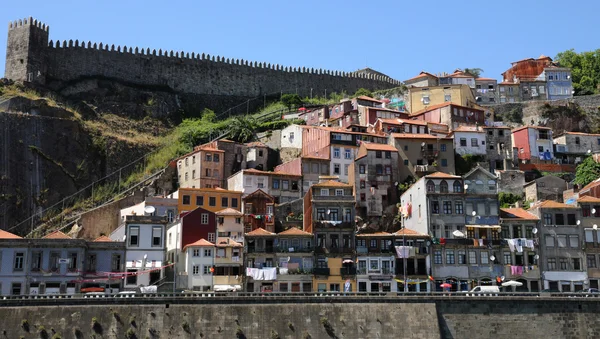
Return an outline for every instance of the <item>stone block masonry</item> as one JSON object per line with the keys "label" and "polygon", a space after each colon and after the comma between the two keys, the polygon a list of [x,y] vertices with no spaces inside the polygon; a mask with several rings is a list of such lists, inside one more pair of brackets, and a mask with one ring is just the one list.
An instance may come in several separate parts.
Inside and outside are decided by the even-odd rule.
{"label": "stone block masonry", "polygon": [[396,87],[400,82],[383,75],[372,73],[367,74],[341,72],[301,67],[285,67],[280,65],[201,54],[116,46],[107,44],[75,41],[49,42],[49,26],[30,18],[9,24],[5,77],[15,80],[35,82],[58,90],[79,81],[90,79],[113,79],[124,83],[180,93],[222,96],[233,96],[251,98],[280,92],[297,93],[302,96],[319,95],[335,92],[353,93],[360,88],[367,88],[372,90]]}

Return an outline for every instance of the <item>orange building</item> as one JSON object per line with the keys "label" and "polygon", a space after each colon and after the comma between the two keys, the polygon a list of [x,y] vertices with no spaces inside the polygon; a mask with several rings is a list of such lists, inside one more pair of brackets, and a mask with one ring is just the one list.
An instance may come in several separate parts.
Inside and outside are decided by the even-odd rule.
{"label": "orange building", "polygon": [[178,213],[180,214],[186,212],[192,211],[198,207],[201,207],[212,212],[216,212],[226,208],[231,208],[241,212],[242,196],[242,192],[236,191],[231,191],[219,188],[179,188],[178,207]]}

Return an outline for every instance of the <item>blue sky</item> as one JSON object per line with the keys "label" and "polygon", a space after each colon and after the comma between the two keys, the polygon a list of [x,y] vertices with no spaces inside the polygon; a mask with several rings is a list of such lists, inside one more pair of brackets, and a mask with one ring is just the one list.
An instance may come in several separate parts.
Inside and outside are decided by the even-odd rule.
{"label": "blue sky", "polygon": [[282,0],[226,1],[140,1],[130,0],[76,1],[68,0],[44,1],[5,1],[0,12],[0,74],[4,74],[7,27],[11,20],[32,16],[50,25],[50,37],[53,41],[74,39],[133,47],[205,53],[285,65],[351,71],[368,66],[403,81],[425,70],[434,73],[468,67],[482,68],[486,77],[500,78],[500,74],[510,66],[510,62],[543,54],[554,57],[558,52],[572,48],[580,52],[600,48],[600,42],[595,38],[600,1],[593,0],[568,2],[551,0],[542,1],[474,1],[460,0],[398,1],[311,0],[297,1]]}

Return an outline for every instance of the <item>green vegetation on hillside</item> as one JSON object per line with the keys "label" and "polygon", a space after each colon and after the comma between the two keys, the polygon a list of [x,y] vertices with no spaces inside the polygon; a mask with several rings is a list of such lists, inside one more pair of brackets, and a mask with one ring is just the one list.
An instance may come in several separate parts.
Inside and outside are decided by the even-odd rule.
{"label": "green vegetation on hillside", "polygon": [[599,178],[600,176],[600,163],[595,162],[594,157],[588,156],[584,161],[577,166],[576,172],[575,183],[579,185],[580,188],[585,186],[591,182]]}
{"label": "green vegetation on hillside", "polygon": [[600,93],[600,49],[578,53],[573,49],[571,49],[557,54],[554,61],[558,62],[561,66],[570,68],[575,95],[587,95]]}

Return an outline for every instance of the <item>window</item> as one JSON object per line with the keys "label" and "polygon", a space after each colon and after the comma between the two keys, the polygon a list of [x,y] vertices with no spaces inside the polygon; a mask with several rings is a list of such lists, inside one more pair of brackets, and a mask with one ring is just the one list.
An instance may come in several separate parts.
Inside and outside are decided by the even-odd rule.
{"label": "window", "polygon": [[406,160],[403,160],[403,164],[406,166],[410,165],[409,164],[409,163],[408,159],[404,159]]}
{"label": "window", "polygon": [[463,186],[460,181],[454,181],[453,186],[453,192],[456,193],[461,193],[463,188]]}
{"label": "window", "polygon": [[207,275],[211,274],[211,270],[210,272],[211,266],[207,265],[203,265],[203,271],[202,269],[203,275]]}
{"label": "window", "polygon": [[391,151],[385,151],[385,158],[387,159],[391,159]]}
{"label": "window", "polygon": [[260,188],[264,188],[265,186],[264,181],[265,183],[265,178],[261,177],[262,178],[257,178],[257,187]]}
{"label": "window", "polygon": [[544,224],[547,225],[551,225],[552,223],[552,214],[548,213],[544,213]]}
{"label": "window", "polygon": [[331,209],[330,212],[330,216],[329,220],[334,221],[340,221],[338,217],[338,209]]}
{"label": "window", "polygon": [[366,201],[366,197],[365,193],[361,193],[360,196],[360,200],[362,201]]}
{"label": "window", "polygon": [[440,150],[441,152],[445,152],[446,150],[446,144],[441,144],[440,146]]}
{"label": "window", "polygon": [[193,257],[199,257],[200,255],[200,249],[193,249],[192,254]]}
{"label": "window", "polygon": [[448,193],[448,185],[446,181],[444,180],[443,179],[440,183],[439,188],[440,188],[440,192],[443,193]]}
{"label": "window", "polygon": [[458,264],[466,264],[466,257],[465,250],[458,250]]}
{"label": "window", "polygon": [[437,201],[432,201],[432,206],[431,204],[432,210],[432,214],[439,214],[439,202]]}
{"label": "window", "polygon": [[422,97],[422,101],[424,105],[429,105],[430,103],[430,99],[428,95],[423,95]]}
{"label": "window", "polygon": [[580,145],[580,137],[575,137],[575,143],[576,145]]}
{"label": "window", "polygon": [[477,138],[471,138],[471,147],[478,147],[479,145]]}
{"label": "window", "polygon": [[555,247],[555,240],[554,236],[550,235],[546,235],[545,238],[546,247]]}
{"label": "window", "polygon": [[359,165],[359,173],[361,174],[365,174],[365,165],[361,165],[363,164]]}
{"label": "window", "polygon": [[192,179],[195,179],[196,175],[196,170],[193,170],[192,173]]}
{"label": "window", "polygon": [[447,167],[448,165],[447,159],[441,159],[441,166],[443,167]]}
{"label": "window", "polygon": [[565,225],[564,220],[564,215],[562,214],[555,214],[555,219],[556,225]]}
{"label": "window", "polygon": [[443,204],[443,208],[444,214],[452,214],[452,202],[450,201],[444,201]]}
{"label": "window", "polygon": [[469,251],[469,264],[477,264],[477,259],[476,252],[474,251]]}
{"label": "window", "polygon": [[339,175],[340,173],[340,164],[334,163],[334,174]]}
{"label": "window", "polygon": [[404,151],[408,151],[408,145],[404,145]]}
{"label": "window", "polygon": [[376,167],[376,174],[378,175],[382,175],[383,173],[383,166],[381,164],[377,164]]}
{"label": "window", "polygon": [[466,138],[460,138],[460,145],[461,147],[465,147],[467,146],[467,142]]}
{"label": "window", "polygon": [[215,233],[213,232],[209,233],[208,234],[208,240],[209,242],[213,242],[214,244],[215,240]]}
{"label": "window", "polygon": [[209,197],[209,206],[213,206],[212,207],[216,206],[216,197]]}
{"label": "window", "polygon": [[212,249],[204,249],[204,257],[212,257]]}
{"label": "window", "polygon": [[347,177],[349,169],[349,164],[344,164],[344,175],[346,175]]}
{"label": "window", "polygon": [[335,191],[335,195],[338,196],[343,196],[344,194],[344,190],[342,189],[336,189]]}
{"label": "window", "polygon": [[576,215],[574,214],[567,214],[567,224],[573,226],[577,224],[576,217]]}
{"label": "window", "polygon": [[218,163],[220,160],[220,155],[218,154],[214,154],[213,157],[213,162],[214,162]]}
{"label": "window", "polygon": [[199,206],[203,206],[204,204],[204,197],[202,196],[196,196],[196,205]]}
{"label": "window", "polygon": [[434,185],[433,181],[429,180],[427,183],[427,192],[435,192],[435,183]]}
{"label": "window", "polygon": [[212,160],[212,154],[208,153],[205,156],[205,161],[207,162],[211,162]]}
{"label": "window", "polygon": [[130,226],[129,231],[129,246],[139,246],[139,226]]}
{"label": "window", "polygon": [[463,207],[463,203],[459,201],[455,202],[455,214],[463,214],[464,212]]}
{"label": "window", "polygon": [[334,148],[333,153],[333,157],[336,158],[340,158],[340,148]]}
{"label": "window", "polygon": [[489,264],[489,253],[486,251],[482,251],[480,254],[481,260],[481,264]]}
{"label": "window", "polygon": [[272,188],[275,189],[279,189],[280,185],[280,180],[278,179],[273,179],[272,182]]}
{"label": "window", "polygon": [[185,166],[188,166],[189,164],[189,158],[186,158],[185,161]]}
{"label": "window", "polygon": [[574,248],[580,247],[579,246],[579,239],[578,235],[570,235],[569,238],[569,247]]}
{"label": "window", "polygon": [[201,224],[205,225],[209,223],[209,214],[207,213],[202,213],[201,216]]}
{"label": "window", "polygon": [[547,269],[550,270],[556,270],[556,258],[548,258],[547,261]]}
{"label": "window", "polygon": [[594,242],[593,237],[593,231],[591,230],[585,230],[585,241],[588,242],[592,243]]}
{"label": "window", "polygon": [[345,209],[344,212],[344,221],[346,222],[350,222],[352,218],[351,209]]}
{"label": "window", "polygon": [[113,272],[116,271],[120,271],[121,269],[121,255],[117,254],[113,254],[112,257],[111,265],[111,269]]}
{"label": "window", "polygon": [[386,165],[385,168],[385,174],[387,175],[391,175],[392,173],[392,167],[390,165]]}
{"label": "window", "polygon": [[31,270],[34,271],[38,271],[41,269],[42,261],[42,251],[33,251],[32,253],[31,266]]}
{"label": "window", "polygon": [[567,247],[567,236],[565,235],[558,235],[556,236],[557,246],[560,247]]}
{"label": "window", "polygon": [[289,180],[283,180],[281,181],[282,185],[282,190],[289,190]]}
{"label": "window", "polygon": [[445,102],[447,102],[451,101],[451,94],[445,94],[444,99]]}
{"label": "window", "polygon": [[543,153],[543,146],[538,146],[538,151],[539,153]]}
{"label": "window", "polygon": [[591,210],[589,205],[583,205],[582,208],[582,216],[585,217],[590,217],[591,215]]}
{"label": "window", "polygon": [[596,255],[594,254],[588,254],[587,257],[587,267],[590,268],[595,268],[597,267],[596,260]]}
{"label": "window", "polygon": [[436,250],[435,252],[434,250],[434,264],[438,264],[441,265],[442,263],[442,254],[440,250]]}
{"label": "window", "polygon": [[446,264],[455,264],[455,260],[454,251],[452,250],[446,250]]}
{"label": "window", "polygon": [[236,198],[231,198],[231,207],[233,208],[237,208],[238,206],[238,199]]}
{"label": "window", "polygon": [[182,204],[185,205],[190,205],[190,202],[191,200],[189,195],[183,195],[182,200]]}
{"label": "window", "polygon": [[376,158],[382,158],[382,151],[377,150],[375,153],[376,153]]}
{"label": "window", "polygon": [[193,269],[192,271],[193,275],[199,275],[199,271],[200,271],[199,265],[195,265],[194,264]]}
{"label": "window", "polygon": [[162,246],[162,229],[160,226],[156,226],[152,228],[152,246],[154,247],[158,247]]}
{"label": "window", "polygon": [[559,269],[562,270],[567,270],[568,268],[568,259],[566,258],[560,258],[559,265]]}
{"label": "window", "polygon": [[222,201],[221,203],[222,207],[228,207],[229,203],[229,201],[227,197],[222,197]]}
{"label": "window", "polygon": [[210,168],[206,168],[208,169],[205,169],[205,175],[206,177],[210,177],[212,176],[212,172]]}

